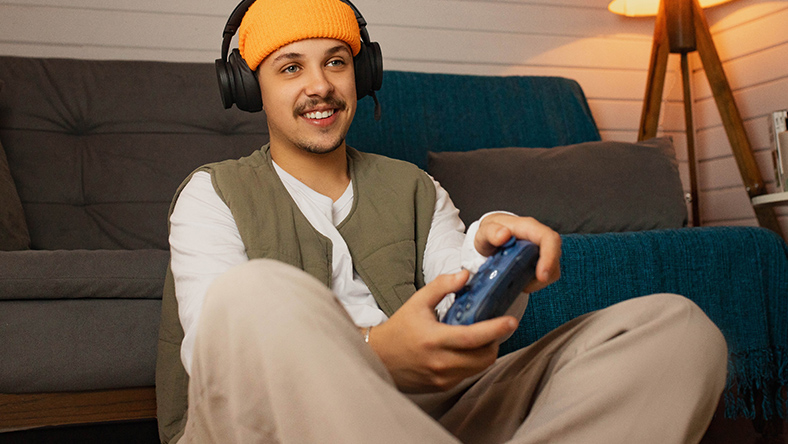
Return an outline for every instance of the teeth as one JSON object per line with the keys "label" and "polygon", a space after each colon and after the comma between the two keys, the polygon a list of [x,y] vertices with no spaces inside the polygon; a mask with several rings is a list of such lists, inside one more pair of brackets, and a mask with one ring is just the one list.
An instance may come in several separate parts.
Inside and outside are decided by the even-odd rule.
{"label": "teeth", "polygon": [[334,110],[326,110],[328,111],[318,112],[314,112],[306,113],[305,116],[310,119],[324,119],[329,117],[334,114]]}

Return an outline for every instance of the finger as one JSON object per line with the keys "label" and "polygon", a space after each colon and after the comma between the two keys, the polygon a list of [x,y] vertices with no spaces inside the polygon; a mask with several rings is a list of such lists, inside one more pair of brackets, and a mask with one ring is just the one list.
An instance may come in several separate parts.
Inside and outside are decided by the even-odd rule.
{"label": "finger", "polygon": [[508,316],[503,316],[475,323],[468,326],[452,326],[446,325],[443,331],[442,343],[444,347],[457,350],[470,350],[486,346],[497,341],[497,340],[514,332],[518,326],[517,321],[514,317]]}
{"label": "finger", "polygon": [[436,306],[440,303],[447,294],[455,292],[461,289],[469,279],[469,273],[466,269],[457,273],[440,275],[435,279],[420,289],[411,298],[414,302],[425,304],[430,310],[434,310]]}
{"label": "finger", "polygon": [[526,239],[539,245],[540,250],[536,270],[536,285],[546,286],[560,278],[561,237],[554,231],[548,227],[531,218],[525,218],[511,228],[513,233],[518,239]]}
{"label": "finger", "polygon": [[536,278],[539,283],[546,286],[558,280],[560,276],[560,260],[562,252],[562,244],[561,237],[556,233],[551,231],[551,233],[547,233],[540,241],[540,255],[536,269]]}
{"label": "finger", "polygon": [[509,240],[513,235],[510,227],[491,220],[487,223],[480,225],[475,241],[476,250],[481,254],[485,256],[489,256],[495,253],[498,248]]}

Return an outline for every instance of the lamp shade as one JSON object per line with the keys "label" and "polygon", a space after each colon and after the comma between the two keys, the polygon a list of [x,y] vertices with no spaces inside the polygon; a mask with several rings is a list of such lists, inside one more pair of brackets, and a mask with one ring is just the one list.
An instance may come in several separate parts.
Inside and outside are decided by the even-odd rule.
{"label": "lamp shade", "polygon": [[[659,7],[659,0],[614,0],[609,3],[608,8],[611,12],[629,17],[652,16],[656,15]],[[731,0],[700,0],[700,5],[704,8],[718,5],[729,1]]]}

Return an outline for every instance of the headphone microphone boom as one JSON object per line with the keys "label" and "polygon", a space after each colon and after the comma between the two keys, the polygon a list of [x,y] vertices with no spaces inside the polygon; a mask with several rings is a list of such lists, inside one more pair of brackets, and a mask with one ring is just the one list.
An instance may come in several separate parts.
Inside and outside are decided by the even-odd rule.
{"label": "headphone microphone boom", "polygon": [[[240,51],[236,48],[229,52],[229,47],[232,39],[238,29],[245,14],[255,0],[243,0],[232,12],[224,28],[221,54],[222,58],[216,60],[215,64],[223,106],[228,110],[235,103],[240,110],[251,112],[260,112],[263,107],[259,84],[255,75],[246,62],[240,55]],[[370,95],[375,102],[375,119],[379,121],[381,112],[379,103],[375,95],[382,85],[383,70],[381,50],[378,42],[371,42],[366,27],[366,21],[356,7],[348,0],[339,0],[351,7],[355,15],[360,30],[361,46],[359,53],[354,58],[354,65],[357,99]]]}

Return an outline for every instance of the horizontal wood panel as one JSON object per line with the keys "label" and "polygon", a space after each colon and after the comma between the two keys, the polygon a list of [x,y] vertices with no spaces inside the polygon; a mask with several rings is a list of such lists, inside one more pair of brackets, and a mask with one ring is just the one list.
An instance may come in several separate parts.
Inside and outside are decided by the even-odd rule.
{"label": "horizontal wood panel", "polygon": [[647,22],[627,20],[623,21],[605,9],[593,8],[584,8],[574,11],[566,6],[550,2],[534,3],[490,2],[445,0],[399,0],[395,2],[389,1],[358,1],[354,3],[359,9],[370,24],[370,33],[373,25],[387,25],[398,24],[412,28],[423,28],[469,30],[538,35],[556,35],[581,37],[610,35],[613,29],[616,36],[650,40],[653,32],[653,26]]}
{"label": "horizontal wood panel", "polygon": [[375,34],[386,57],[390,59],[415,61],[438,62],[500,63],[516,65],[527,65],[547,67],[583,67],[596,66],[611,69],[628,69],[641,70],[648,65],[650,42],[635,40],[620,40],[598,37],[578,39],[571,37],[546,35],[491,34],[478,31],[427,29],[406,29],[399,27],[379,26]]}
{"label": "horizontal wood panel", "polygon": [[[724,128],[720,125],[697,132],[696,137],[696,143],[698,147],[699,158],[704,159],[723,157],[731,155],[731,148]],[[766,115],[761,117],[745,120],[744,125],[747,135],[754,152],[765,150],[770,148]]]}
{"label": "horizontal wood panel", "polygon": [[[434,0],[427,2],[416,0],[399,0],[395,2],[386,2],[371,0],[354,0],[355,4],[371,27],[380,24],[406,24],[414,27],[494,30],[510,32],[543,33],[564,32],[568,35],[595,35],[608,32],[610,28],[617,28],[619,33],[650,38],[652,26],[648,20],[623,20],[607,11],[605,0],[578,1],[490,1]],[[183,0],[139,0],[132,2],[108,2],[100,0],[15,0],[13,4],[31,7],[43,6],[78,9],[109,10],[117,12],[155,12],[164,14],[195,15],[206,15],[227,18],[239,2],[234,0],[203,1]],[[594,1],[599,3],[595,6],[588,4]]]}
{"label": "horizontal wood panel", "polygon": [[[188,14],[197,15],[210,15],[227,18],[240,0],[219,0],[205,1],[183,0],[169,0],[165,1],[155,0],[136,0],[132,2],[123,2],[119,1],[109,2],[105,0],[13,0],[12,4],[29,7],[46,7],[91,10],[107,10],[115,12],[142,12],[184,15]],[[358,0],[355,4],[366,0]]]}
{"label": "horizontal wood panel", "polygon": [[780,42],[786,43],[786,23],[788,23],[788,5],[783,5],[782,7],[758,18],[744,22],[737,26],[720,31],[712,30],[712,35],[720,57],[723,62],[756,52]]}
{"label": "horizontal wood panel", "polygon": [[[788,42],[776,46],[768,47],[761,51],[724,63],[724,69],[729,82],[735,90],[739,90],[758,85],[768,84],[786,78],[785,66],[788,59]],[[706,77],[705,71],[701,69],[693,73],[694,96],[696,100],[709,99],[712,95],[710,87]]]}
{"label": "horizontal wood panel", "polygon": [[[735,187],[727,189],[709,191],[700,193],[700,201],[701,217],[705,223],[711,223],[716,224],[748,220],[755,220],[754,212],[749,199],[743,188]],[[775,207],[775,212],[785,223],[788,214],[785,207]],[[756,221],[750,225],[757,225]]]}
{"label": "horizontal wood panel", "polygon": [[[589,105],[599,128],[606,131],[613,130],[623,131],[630,130],[637,130],[640,120],[640,116],[642,109],[642,100],[621,101],[598,99],[589,99]],[[663,112],[663,117],[660,121],[660,129],[669,132],[684,132],[683,109],[683,104],[674,102],[664,102],[662,106]]]}
{"label": "horizontal wood panel", "polygon": [[156,409],[155,388],[149,387],[100,391],[29,394],[0,394],[0,430],[7,430],[60,425],[156,418]]}
{"label": "horizontal wood panel", "polygon": [[[788,107],[788,68],[782,68],[786,70],[786,76],[776,81],[734,91],[734,97],[740,113],[744,120],[763,118],[772,111]],[[696,127],[700,130],[706,129],[721,125],[721,121],[715,100],[711,98],[696,101],[693,107],[696,118]]]}
{"label": "horizontal wood panel", "polygon": [[748,196],[743,187],[736,187],[727,189],[707,191],[703,191],[699,192],[701,217],[702,221],[721,221],[747,219],[754,218],[754,213]]}
{"label": "horizontal wood panel", "polygon": [[100,46],[78,45],[29,44],[0,42],[0,54],[12,56],[33,57],[49,57],[105,60],[109,59],[122,60],[136,60],[209,63],[220,57],[220,49],[212,50],[186,50],[143,48],[120,48]]}
{"label": "horizontal wood panel", "polygon": [[[606,9],[609,2],[609,0],[550,0],[550,3],[587,9]],[[484,3],[507,3],[530,4],[535,4],[544,3],[544,0],[474,0]]]}
{"label": "horizontal wood panel", "polygon": [[642,106],[641,103],[634,101],[617,101],[594,99],[589,99],[589,106],[595,119],[596,123],[600,130],[606,131],[610,130],[627,131],[637,127]]}
{"label": "horizontal wood panel", "polygon": [[168,15],[143,12],[131,12],[119,13],[108,10],[86,10],[66,8],[36,7],[27,7],[12,5],[0,5],[0,14],[3,18],[3,25],[0,29],[0,43],[21,43],[64,46],[71,45],[94,47],[137,48],[176,50],[215,49],[218,53],[221,43],[221,32],[225,21],[220,17]]}
{"label": "horizontal wood panel", "polygon": [[739,0],[735,2],[731,2],[715,7],[705,9],[705,13],[710,26],[712,34],[717,34],[725,31],[760,19],[783,9],[787,6],[785,2],[781,0]]}
{"label": "horizontal wood panel", "polygon": [[[744,187],[740,173],[734,157],[731,155],[727,157],[704,160],[699,163],[698,170],[699,185],[701,189],[705,190],[735,187]],[[768,187],[772,187],[774,183],[773,165],[771,157],[771,152],[767,151],[755,152],[755,157],[764,180]]]}
{"label": "horizontal wood panel", "polygon": [[[749,218],[734,220],[704,220],[704,226],[708,226],[712,227],[719,226],[740,226],[744,227],[749,226],[758,226],[758,222],[756,218]],[[783,225],[783,229],[785,232],[785,225]]]}
{"label": "horizontal wood panel", "polygon": [[627,142],[635,142],[637,139],[637,129],[631,130],[609,130],[600,130],[600,133],[602,140],[616,141]]}

